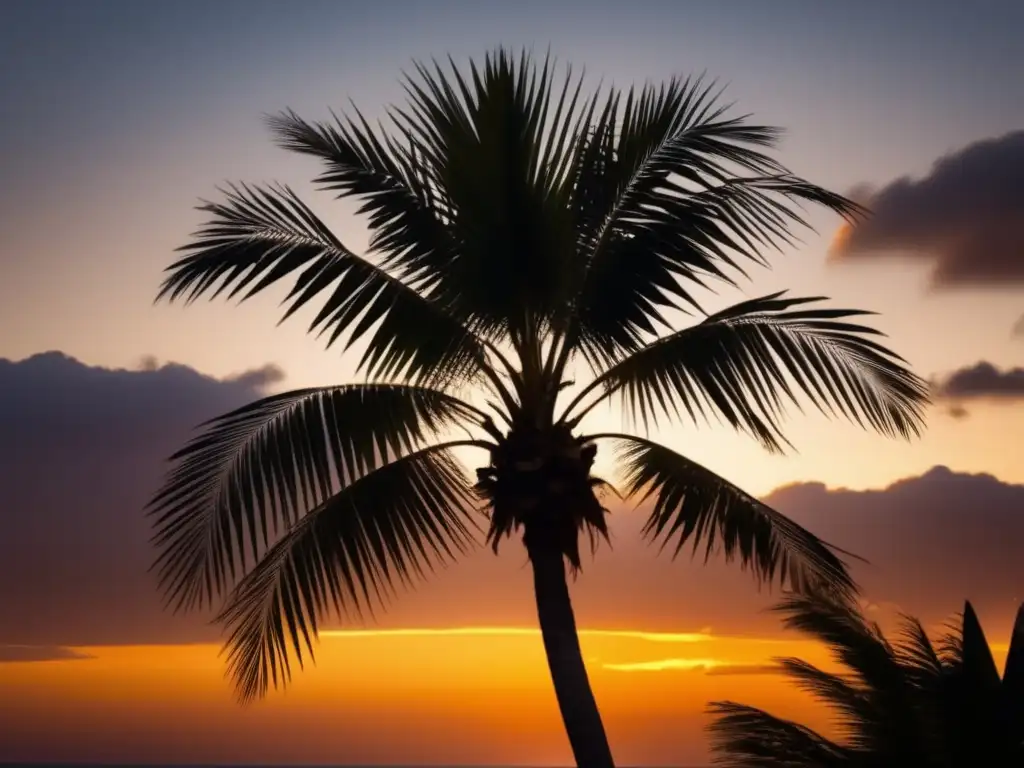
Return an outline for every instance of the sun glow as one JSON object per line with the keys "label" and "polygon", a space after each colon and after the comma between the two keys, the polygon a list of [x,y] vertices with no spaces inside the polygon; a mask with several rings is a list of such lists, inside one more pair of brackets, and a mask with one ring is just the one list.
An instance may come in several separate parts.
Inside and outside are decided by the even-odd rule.
{"label": "sun glow", "polygon": [[[290,686],[247,708],[236,705],[218,645],[109,646],[62,649],[61,660],[0,663],[0,743],[35,744],[34,760],[62,761],[200,763],[422,763],[426,754],[434,764],[565,764],[570,760],[538,630],[524,627],[464,626],[322,631],[314,666],[306,658],[304,672],[294,663]],[[617,754],[625,764],[668,763],[704,743],[705,707],[713,700],[741,701],[828,732],[828,716],[770,666],[776,657],[795,656],[827,669],[836,669],[825,648],[801,639],[719,636],[706,629],[699,632],[656,632],[622,629],[582,629],[580,639],[591,682]],[[1004,647],[994,647],[999,664],[1005,657]],[[38,752],[38,744],[51,745],[46,755]]]}

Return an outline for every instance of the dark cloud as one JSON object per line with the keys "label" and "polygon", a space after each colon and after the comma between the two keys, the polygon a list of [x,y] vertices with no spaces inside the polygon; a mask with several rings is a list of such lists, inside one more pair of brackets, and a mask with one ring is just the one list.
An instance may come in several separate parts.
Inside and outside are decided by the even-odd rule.
{"label": "dark cloud", "polygon": [[61,646],[16,645],[0,645],[0,663],[81,660],[94,658],[92,655],[78,651],[72,648]]}
{"label": "dark cloud", "polygon": [[228,377],[226,381],[238,384],[245,387],[260,390],[265,389],[284,380],[285,376],[284,370],[274,364],[268,364],[259,368]]}
{"label": "dark cloud", "polygon": [[1024,285],[1024,130],[974,143],[936,161],[928,175],[920,179],[900,178],[869,195],[860,187],[857,192],[874,214],[856,227],[843,229],[833,245],[833,256],[842,260],[896,253],[915,255],[933,262],[932,282],[939,287]]}
{"label": "dark cloud", "polygon": [[940,398],[957,401],[980,400],[1024,400],[1024,368],[1019,367],[1001,370],[988,362],[980,361],[978,363],[957,370],[942,378],[933,385],[933,394]]}
{"label": "dark cloud", "polygon": [[197,423],[259,397],[260,386],[280,379],[280,370],[269,366],[222,382],[179,364],[156,365],[155,360],[135,371],[91,367],[52,351],[17,362],[0,359],[0,643],[78,646],[111,642],[178,640],[211,634],[202,617],[178,618],[163,614],[152,576],[147,572],[152,558],[149,526],[141,510],[158,485],[166,468],[164,460],[186,440]]}
{"label": "dark cloud", "polygon": [[958,473],[944,467],[936,467],[921,476],[901,480],[882,490],[831,490],[817,483],[792,485],[773,492],[767,500],[834,543],[867,559],[869,564],[856,567],[855,574],[872,602],[918,615],[927,622],[939,622],[961,609],[963,600],[969,598],[998,632],[1008,631],[1018,604],[1024,600],[1024,560],[1019,555],[1024,536],[1024,485],[1005,483],[990,475]]}

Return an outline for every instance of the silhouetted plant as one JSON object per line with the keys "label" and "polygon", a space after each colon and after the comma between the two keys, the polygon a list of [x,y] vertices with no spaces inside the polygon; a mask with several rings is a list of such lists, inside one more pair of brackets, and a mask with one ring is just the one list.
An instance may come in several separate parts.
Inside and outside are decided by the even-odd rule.
{"label": "silhouetted plant", "polygon": [[717,764],[734,768],[822,768],[855,767],[890,768],[917,766],[924,768],[1015,768],[1024,765],[1024,605],[1018,612],[1004,676],[1000,676],[987,641],[970,602],[950,632],[933,644],[918,620],[905,616],[897,639],[889,642],[877,625],[868,621],[853,603],[823,597],[799,596],[785,600],[778,608],[786,617],[785,624],[825,643],[845,671],[831,674],[798,659],[780,659],[782,672],[833,712],[840,741],[832,741],[809,729],[755,708],[729,702],[712,703],[713,720],[710,729]]}
{"label": "silhouetted plant", "polygon": [[[646,437],[584,432],[580,422],[596,405],[616,396],[646,426],[715,414],[772,450],[781,450],[783,408],[801,393],[825,413],[839,413],[886,434],[907,437],[919,431],[927,386],[876,340],[878,332],[849,320],[863,312],[822,307],[817,299],[773,295],[747,300],[676,331],[665,317],[668,311],[702,312],[691,291],[715,281],[733,286],[744,261],[764,264],[762,250],[788,243],[803,201],[822,205],[847,217],[859,212],[854,203],[794,176],[760,150],[773,146],[780,131],[726,115],[710,85],[693,78],[637,90],[582,93],[581,80],[500,50],[465,70],[421,67],[405,83],[409,103],[389,109],[389,129],[372,127],[360,113],[312,124],[287,111],[269,121],[280,145],[323,162],[322,188],[360,201],[372,234],[367,255],[354,254],[288,187],[236,185],[200,209],[210,216],[167,275],[159,297],[192,301],[203,295],[248,298],[292,276],[284,317],[317,303],[310,330],[363,348],[357,362],[367,382],[277,394],[218,418],[173,458],[176,465],[152,503],[161,585],[172,605],[189,610],[224,595],[230,670],[242,699],[252,699],[289,678],[289,654],[313,653],[312,638],[329,613],[357,614],[383,602],[396,583],[407,583],[474,544],[474,520],[481,511],[490,518],[486,538],[496,551],[503,537],[521,530],[533,569],[540,626],[560,709],[579,765],[609,767],[612,760],[579,647],[564,567],[580,568],[579,534],[607,535],[600,481],[590,475],[598,441],[617,442],[626,496],[654,499],[646,533],[679,551],[687,542],[737,558],[760,578],[848,591],[854,587],[843,563],[827,544],[706,468]],[[467,480],[452,450],[472,447],[485,452],[475,485]],[[571,397],[569,372],[583,368],[594,376]]]}

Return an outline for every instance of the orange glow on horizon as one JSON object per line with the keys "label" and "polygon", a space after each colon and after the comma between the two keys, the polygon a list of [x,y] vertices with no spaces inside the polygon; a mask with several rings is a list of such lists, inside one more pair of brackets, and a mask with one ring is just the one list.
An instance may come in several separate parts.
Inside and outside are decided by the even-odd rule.
{"label": "orange glow on horizon", "polygon": [[[87,659],[0,664],[0,740],[15,746],[11,759],[188,763],[293,763],[566,764],[570,759],[537,630],[523,628],[461,627],[456,628],[324,631],[313,668],[295,669],[290,686],[247,708],[236,705],[218,645],[76,647]],[[805,640],[617,630],[583,630],[580,636],[592,683],[619,761],[636,764],[700,763],[705,760],[704,709],[710,701],[727,699],[758,706],[828,732],[827,714],[768,667],[777,656],[796,656],[829,669],[835,668],[824,648]]]}
{"label": "orange glow on horizon", "polygon": [[[537,629],[459,626],[455,628],[333,631],[322,633],[314,667],[294,671],[290,686],[249,707],[236,706],[217,645],[77,647],[88,659],[1,665],[0,736],[7,741],[48,745],[50,752],[32,757],[44,760],[76,759],[171,762],[283,762],[482,764],[567,763],[570,758]],[[815,650],[805,644],[701,634],[620,630],[582,630],[581,642],[592,682],[620,761],[633,762],[703,761],[703,709],[711,699],[729,698],[799,709],[798,694],[770,676],[742,674],[772,656],[794,653],[809,657]],[[674,659],[662,672],[634,673],[634,665],[661,663],[669,655]],[[703,666],[686,669],[687,660],[699,660]],[[719,675],[703,674],[713,664]],[[732,666],[739,674],[720,674]]]}

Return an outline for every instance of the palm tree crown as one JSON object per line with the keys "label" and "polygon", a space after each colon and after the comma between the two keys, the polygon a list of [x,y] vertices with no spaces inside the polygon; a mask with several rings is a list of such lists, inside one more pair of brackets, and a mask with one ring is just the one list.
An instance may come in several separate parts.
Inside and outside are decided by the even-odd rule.
{"label": "palm tree crown", "polygon": [[[560,578],[562,556],[579,567],[579,535],[606,532],[600,481],[590,475],[598,440],[617,442],[626,495],[654,500],[647,532],[667,543],[719,548],[762,578],[851,590],[845,565],[828,545],[706,468],[644,437],[583,432],[581,420],[596,404],[616,396],[644,425],[716,415],[776,451],[787,445],[780,426],[785,405],[806,397],[826,413],[838,413],[888,435],[912,436],[921,426],[927,387],[855,317],[867,313],[823,307],[818,299],[772,294],[705,315],[692,292],[716,283],[735,286],[744,262],[764,263],[763,251],[790,242],[803,203],[820,204],[846,217],[859,214],[855,204],[791,174],[767,154],[780,132],[727,115],[714,90],[700,79],[675,79],[659,87],[583,93],[581,77],[556,75],[553,62],[499,51],[467,69],[420,66],[404,84],[409,101],[388,111],[388,127],[373,126],[358,112],[315,124],[287,111],[269,120],[279,144],[322,161],[321,188],[359,200],[372,234],[367,254],[353,253],[288,187],[236,185],[200,208],[209,218],[169,269],[159,296],[171,300],[223,295],[247,298],[290,279],[285,317],[309,305],[319,308],[309,330],[364,349],[357,361],[366,382],[277,394],[218,418],[173,458],[175,466],[151,505],[162,587],[171,604],[186,610],[224,596],[230,668],[243,700],[258,696],[289,677],[289,655],[312,654],[314,633],[330,612],[359,613],[381,603],[398,583],[409,582],[472,546],[478,507],[488,516],[491,545],[520,528],[537,573],[539,611],[574,634],[566,591],[541,592]],[[466,446],[486,451],[475,483],[467,479],[452,451]],[[567,402],[568,371],[587,366],[594,377]],[[672,328],[665,315],[678,309],[702,317],[683,331]]]}

